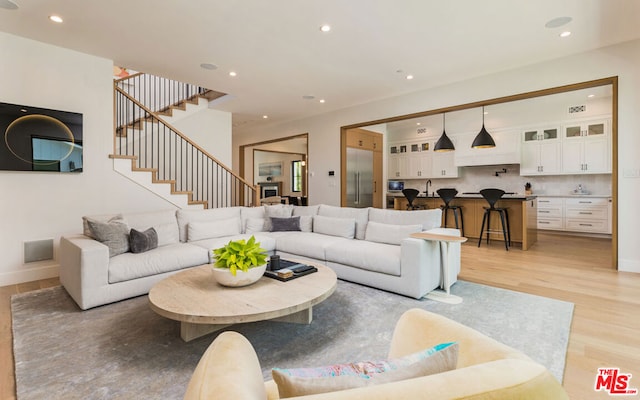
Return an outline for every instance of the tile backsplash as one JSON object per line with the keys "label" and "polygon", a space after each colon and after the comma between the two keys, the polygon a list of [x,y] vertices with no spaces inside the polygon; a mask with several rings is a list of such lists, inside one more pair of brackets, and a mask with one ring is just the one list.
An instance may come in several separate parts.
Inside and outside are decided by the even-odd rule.
{"label": "tile backsplash", "polygon": [[[476,192],[485,188],[500,188],[507,192],[524,193],[525,182],[531,183],[532,194],[543,195],[569,195],[581,184],[583,189],[591,194],[600,195],[610,195],[612,191],[611,174],[562,175],[546,176],[520,176],[520,164],[510,164],[502,165],[467,167],[460,168],[458,178],[446,179],[432,179],[429,191],[433,192],[440,188],[455,188],[460,192]],[[426,189],[426,180],[405,180],[405,187],[418,189],[423,193]],[[496,177],[497,171],[502,172]],[[502,174],[503,169],[508,171]]]}

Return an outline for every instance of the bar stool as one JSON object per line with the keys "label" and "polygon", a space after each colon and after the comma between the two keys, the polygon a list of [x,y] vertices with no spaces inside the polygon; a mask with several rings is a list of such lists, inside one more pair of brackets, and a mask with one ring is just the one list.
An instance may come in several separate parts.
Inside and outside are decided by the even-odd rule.
{"label": "bar stool", "polygon": [[408,188],[407,189],[403,189],[402,192],[408,202],[407,209],[408,210],[416,210],[421,208],[420,206],[414,205],[413,206],[413,201],[416,199],[420,192],[416,189]]}
{"label": "bar stool", "polygon": [[[458,191],[453,188],[443,188],[436,191],[445,204],[439,207],[442,209],[444,216],[444,227],[448,226],[447,225],[447,220],[448,210],[452,210],[454,215],[455,223],[455,227],[461,231],[461,236],[464,236],[464,226],[463,221],[462,206],[454,206],[450,205],[451,200],[457,195]],[[460,226],[458,223],[458,212],[460,219]]]}
{"label": "bar stool", "polygon": [[480,190],[480,193],[488,203],[490,207],[484,207],[485,212],[484,213],[480,235],[478,243],[478,247],[480,247],[484,230],[485,222],[487,226],[486,234],[487,232],[487,245],[489,242],[490,233],[498,233],[501,231],[492,231],[490,228],[490,218],[491,212],[496,212],[500,215],[500,219],[502,224],[502,232],[504,239],[506,249],[508,252],[511,241],[507,208],[501,208],[495,207],[495,203],[505,194],[504,190],[491,188]]}

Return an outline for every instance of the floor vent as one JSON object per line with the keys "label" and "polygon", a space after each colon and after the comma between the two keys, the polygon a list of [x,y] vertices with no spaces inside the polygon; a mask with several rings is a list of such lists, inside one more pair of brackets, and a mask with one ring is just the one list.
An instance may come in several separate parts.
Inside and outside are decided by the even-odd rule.
{"label": "floor vent", "polygon": [[38,240],[34,241],[24,242],[24,264],[28,263],[53,259],[53,239],[46,239],[42,240]]}
{"label": "floor vent", "polygon": [[578,106],[573,106],[569,107],[568,112],[569,114],[576,113],[585,112],[586,110],[586,105],[580,105]]}

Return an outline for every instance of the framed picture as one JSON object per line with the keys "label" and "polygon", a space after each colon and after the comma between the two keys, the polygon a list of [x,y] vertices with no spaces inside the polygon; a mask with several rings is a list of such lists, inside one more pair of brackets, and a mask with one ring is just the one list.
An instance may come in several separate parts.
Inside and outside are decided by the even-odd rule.
{"label": "framed picture", "polygon": [[258,168],[259,176],[278,176],[282,175],[282,171],[283,163],[281,162],[271,162],[269,163],[259,163]]}

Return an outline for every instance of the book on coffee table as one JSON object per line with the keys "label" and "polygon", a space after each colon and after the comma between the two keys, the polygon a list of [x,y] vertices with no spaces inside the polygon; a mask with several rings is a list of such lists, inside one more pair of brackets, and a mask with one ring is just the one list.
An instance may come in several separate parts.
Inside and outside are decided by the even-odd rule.
{"label": "book on coffee table", "polygon": [[311,273],[318,272],[316,267],[292,261],[280,259],[280,268],[276,270],[271,270],[268,265],[264,275],[265,276],[285,282],[294,279],[307,275]]}

